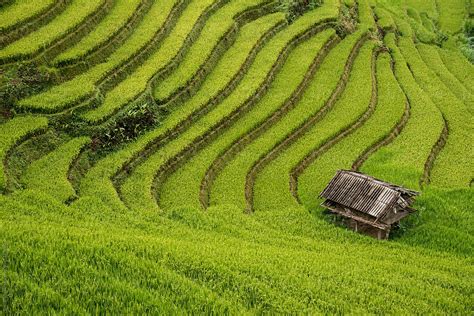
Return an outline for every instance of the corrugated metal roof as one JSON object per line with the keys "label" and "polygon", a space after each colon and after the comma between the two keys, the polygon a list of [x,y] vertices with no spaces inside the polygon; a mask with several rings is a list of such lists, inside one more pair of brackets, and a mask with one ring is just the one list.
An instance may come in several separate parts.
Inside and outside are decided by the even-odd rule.
{"label": "corrugated metal roof", "polygon": [[322,197],[358,211],[371,215],[378,218],[385,214],[389,210],[400,200],[404,200],[401,196],[400,189],[403,189],[373,178],[369,176],[356,172],[344,170],[339,170],[335,176],[320,195]]}

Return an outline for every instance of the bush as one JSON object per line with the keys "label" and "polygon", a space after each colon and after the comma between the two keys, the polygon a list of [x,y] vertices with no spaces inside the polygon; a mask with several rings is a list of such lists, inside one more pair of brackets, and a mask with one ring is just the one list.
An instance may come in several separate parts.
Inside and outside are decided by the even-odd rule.
{"label": "bush", "polygon": [[156,117],[148,104],[149,103],[143,103],[131,109],[124,115],[122,119],[115,123],[111,129],[93,141],[95,145],[102,148],[108,148],[117,146],[119,144],[133,140],[143,132],[147,130],[156,123]]}
{"label": "bush", "polygon": [[302,15],[306,12],[320,6],[322,2],[321,0],[282,0],[280,6],[281,11],[286,12],[287,20],[291,23],[297,18]]}

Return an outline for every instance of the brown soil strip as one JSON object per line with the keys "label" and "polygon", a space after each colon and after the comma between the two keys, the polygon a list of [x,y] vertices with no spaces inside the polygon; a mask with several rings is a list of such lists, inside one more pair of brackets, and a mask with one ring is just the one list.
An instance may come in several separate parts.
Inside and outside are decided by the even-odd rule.
{"label": "brown soil strip", "polygon": [[323,107],[318,112],[311,116],[302,124],[294,130],[284,139],[278,143],[269,151],[261,156],[255,163],[249,172],[246,177],[245,195],[247,204],[246,208],[247,212],[252,212],[253,210],[254,187],[257,175],[272,161],[282,152],[308,131],[312,126],[323,118],[327,112],[331,110],[333,106],[344,90],[349,78],[350,72],[353,66],[354,61],[363,45],[369,39],[369,34],[367,33],[355,44],[346,63],[343,73],[337,86],[329,99]]}
{"label": "brown soil strip", "polygon": [[[80,178],[84,177],[86,171],[90,166],[89,156],[91,153],[91,149],[92,145],[89,144],[82,147],[79,153],[73,160],[69,167],[67,174],[67,179],[71,184],[76,194],[73,198],[66,201],[66,204],[70,204],[78,198],[77,193],[78,195],[80,183]],[[87,164],[87,167],[80,164],[85,161]]]}
{"label": "brown soil strip", "polygon": [[231,160],[246,146],[255,140],[288,113],[298,102],[320,66],[322,62],[329,52],[341,40],[337,37],[332,37],[327,42],[315,58],[306,73],[302,81],[287,100],[284,101],[281,107],[270,115],[253,129],[231,144],[220,153],[210,166],[201,182],[200,193],[200,197],[201,205],[206,209],[209,205],[211,187],[218,175]]}
{"label": "brown soil strip", "polygon": [[447,141],[449,134],[449,125],[443,114],[443,128],[437,141],[433,146],[424,166],[424,171],[422,176],[420,180],[420,187],[424,187],[429,185],[431,172],[433,168],[436,159],[441,151],[444,147]]}

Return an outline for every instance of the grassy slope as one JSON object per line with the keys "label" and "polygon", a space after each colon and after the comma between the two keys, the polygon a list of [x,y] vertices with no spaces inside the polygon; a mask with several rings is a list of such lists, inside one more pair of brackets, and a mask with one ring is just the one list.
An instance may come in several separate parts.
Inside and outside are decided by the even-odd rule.
{"label": "grassy slope", "polygon": [[[419,207],[425,207],[422,214],[435,213],[399,241],[380,242],[339,229],[305,213],[290,215],[286,211],[249,217],[232,208],[215,208],[206,213],[187,209],[178,210],[163,216],[156,214],[119,213],[105,210],[92,201],[84,201],[73,208],[66,208],[55,201],[34,192],[26,191],[12,197],[0,197],[1,238],[4,242],[4,259],[7,307],[17,311],[78,311],[104,309],[114,312],[169,312],[176,308],[190,312],[229,311],[317,312],[428,313],[468,313],[473,285],[472,280],[472,225],[462,224],[467,215],[466,205],[472,201],[472,192],[465,192],[455,199],[449,193],[436,193],[435,200],[419,201]],[[465,243],[442,241],[445,227],[436,225],[447,218],[438,209],[439,204],[450,208],[452,224],[460,224]],[[438,239],[444,244],[439,251]],[[466,218],[472,223],[472,216]]]}

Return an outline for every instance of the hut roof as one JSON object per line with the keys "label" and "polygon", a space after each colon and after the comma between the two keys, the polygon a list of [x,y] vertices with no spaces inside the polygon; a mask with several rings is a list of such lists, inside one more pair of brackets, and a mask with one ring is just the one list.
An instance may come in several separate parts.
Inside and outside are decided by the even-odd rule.
{"label": "hut roof", "polygon": [[410,190],[382,181],[361,173],[347,170],[339,170],[321,194],[319,196],[342,205],[378,218],[384,215],[396,205],[402,208],[408,208],[411,202],[409,198],[418,194],[418,192]]}

